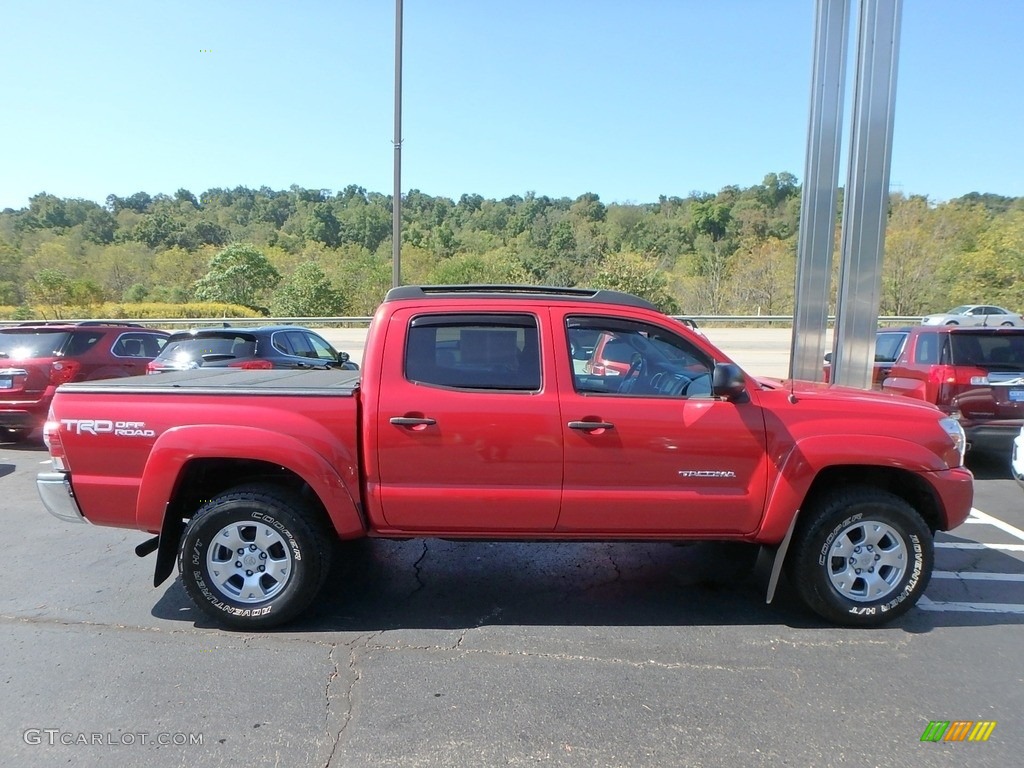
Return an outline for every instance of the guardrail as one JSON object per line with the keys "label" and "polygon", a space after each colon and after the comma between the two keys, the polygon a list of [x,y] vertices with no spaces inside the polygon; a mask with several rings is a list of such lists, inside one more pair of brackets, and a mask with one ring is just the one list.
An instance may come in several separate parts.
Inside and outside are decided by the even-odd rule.
{"label": "guardrail", "polygon": [[[371,316],[332,316],[326,317],[194,318],[99,318],[86,320],[95,323],[134,323],[155,327],[167,327],[252,326],[279,324],[292,324],[313,327],[330,327],[345,326],[364,327],[369,325]],[[764,325],[792,326],[793,315],[674,315],[676,319],[693,321],[700,325],[729,325],[741,327]],[[890,316],[877,318],[879,325],[915,325],[921,322],[921,315],[909,316]],[[35,321],[0,320],[0,328],[35,323]],[[78,323],[87,321],[80,319],[45,321],[52,323]],[[828,321],[830,327],[834,326],[835,316],[829,316]]]}

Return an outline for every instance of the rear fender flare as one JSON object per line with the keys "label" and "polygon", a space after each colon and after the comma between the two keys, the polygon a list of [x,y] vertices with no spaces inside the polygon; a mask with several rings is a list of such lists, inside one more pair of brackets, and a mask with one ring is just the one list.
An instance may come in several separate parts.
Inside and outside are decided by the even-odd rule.
{"label": "rear fender flare", "polygon": [[149,456],[140,483],[136,513],[137,527],[143,530],[162,530],[168,503],[174,495],[184,468],[189,461],[202,458],[239,459],[262,461],[286,468],[306,482],[325,508],[335,530],[341,538],[351,538],[364,534],[365,528],[352,489],[345,484],[344,477],[359,477],[355,456],[344,456],[341,466],[334,465],[309,445],[291,436],[256,427],[220,425],[190,425],[169,429],[158,437]]}

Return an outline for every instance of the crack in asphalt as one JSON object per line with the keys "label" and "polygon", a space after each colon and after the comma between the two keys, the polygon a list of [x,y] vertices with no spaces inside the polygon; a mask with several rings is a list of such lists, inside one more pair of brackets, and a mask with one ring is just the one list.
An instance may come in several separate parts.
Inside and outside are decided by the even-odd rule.
{"label": "crack in asphalt", "polygon": [[428,543],[425,538],[422,542],[423,551],[413,564],[414,574],[417,583],[417,587],[410,593],[409,598],[411,598],[421,590],[425,589],[426,585],[421,576],[421,564],[426,557],[429,551]]}
{"label": "crack in asphalt", "polygon": [[[330,736],[331,694],[332,685],[340,673],[338,662],[335,657],[338,646],[332,643],[328,656],[331,667],[325,687],[325,730]],[[332,761],[343,734],[351,718],[351,685],[346,695],[348,704],[342,716],[342,726],[333,737],[331,743],[331,747],[324,766],[328,768]],[[352,656],[354,652],[350,652],[350,669],[355,665]]]}
{"label": "crack in asphalt", "polygon": [[[345,705],[344,711],[340,713],[341,725],[337,732],[331,739],[331,748],[323,768],[330,768],[345,732],[352,721],[354,705],[354,693],[356,686],[362,678],[362,674],[357,665],[360,638],[348,643],[331,643],[328,657],[331,664],[331,669],[325,687],[325,729],[330,736],[330,727],[332,699],[332,687],[341,674],[341,666],[335,656],[339,646],[349,646],[349,661],[347,669],[349,673],[349,683],[342,695]],[[362,638],[362,651],[374,648],[371,644],[372,639],[382,633],[376,632]]]}

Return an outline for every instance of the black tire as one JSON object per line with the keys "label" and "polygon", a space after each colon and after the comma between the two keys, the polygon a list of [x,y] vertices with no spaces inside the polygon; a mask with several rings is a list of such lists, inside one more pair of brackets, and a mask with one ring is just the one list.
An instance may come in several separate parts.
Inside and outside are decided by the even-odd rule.
{"label": "black tire", "polygon": [[901,498],[881,490],[864,487],[852,487],[837,491],[801,513],[806,518],[798,528],[787,563],[789,575],[799,596],[809,608],[823,618],[839,624],[865,627],[882,625],[900,616],[914,606],[927,587],[934,564],[933,535],[917,511]]}
{"label": "black tire", "polygon": [[334,534],[309,505],[294,493],[279,487],[261,484],[242,486],[220,494],[200,509],[187,524],[179,557],[179,568],[185,588],[197,607],[221,625],[242,630],[264,629],[282,624],[296,617],[312,603],[322,587],[330,569]]}

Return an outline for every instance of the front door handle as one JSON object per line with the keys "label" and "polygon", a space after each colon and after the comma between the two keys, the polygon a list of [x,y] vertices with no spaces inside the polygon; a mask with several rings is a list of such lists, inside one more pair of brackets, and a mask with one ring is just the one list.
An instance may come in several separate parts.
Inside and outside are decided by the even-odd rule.
{"label": "front door handle", "polygon": [[614,429],[614,424],[607,422],[585,421],[570,421],[567,426],[571,429],[588,431],[602,429]]}
{"label": "front door handle", "polygon": [[391,424],[399,426],[432,426],[436,424],[435,419],[427,417],[423,418],[409,417],[393,417],[389,420]]}

